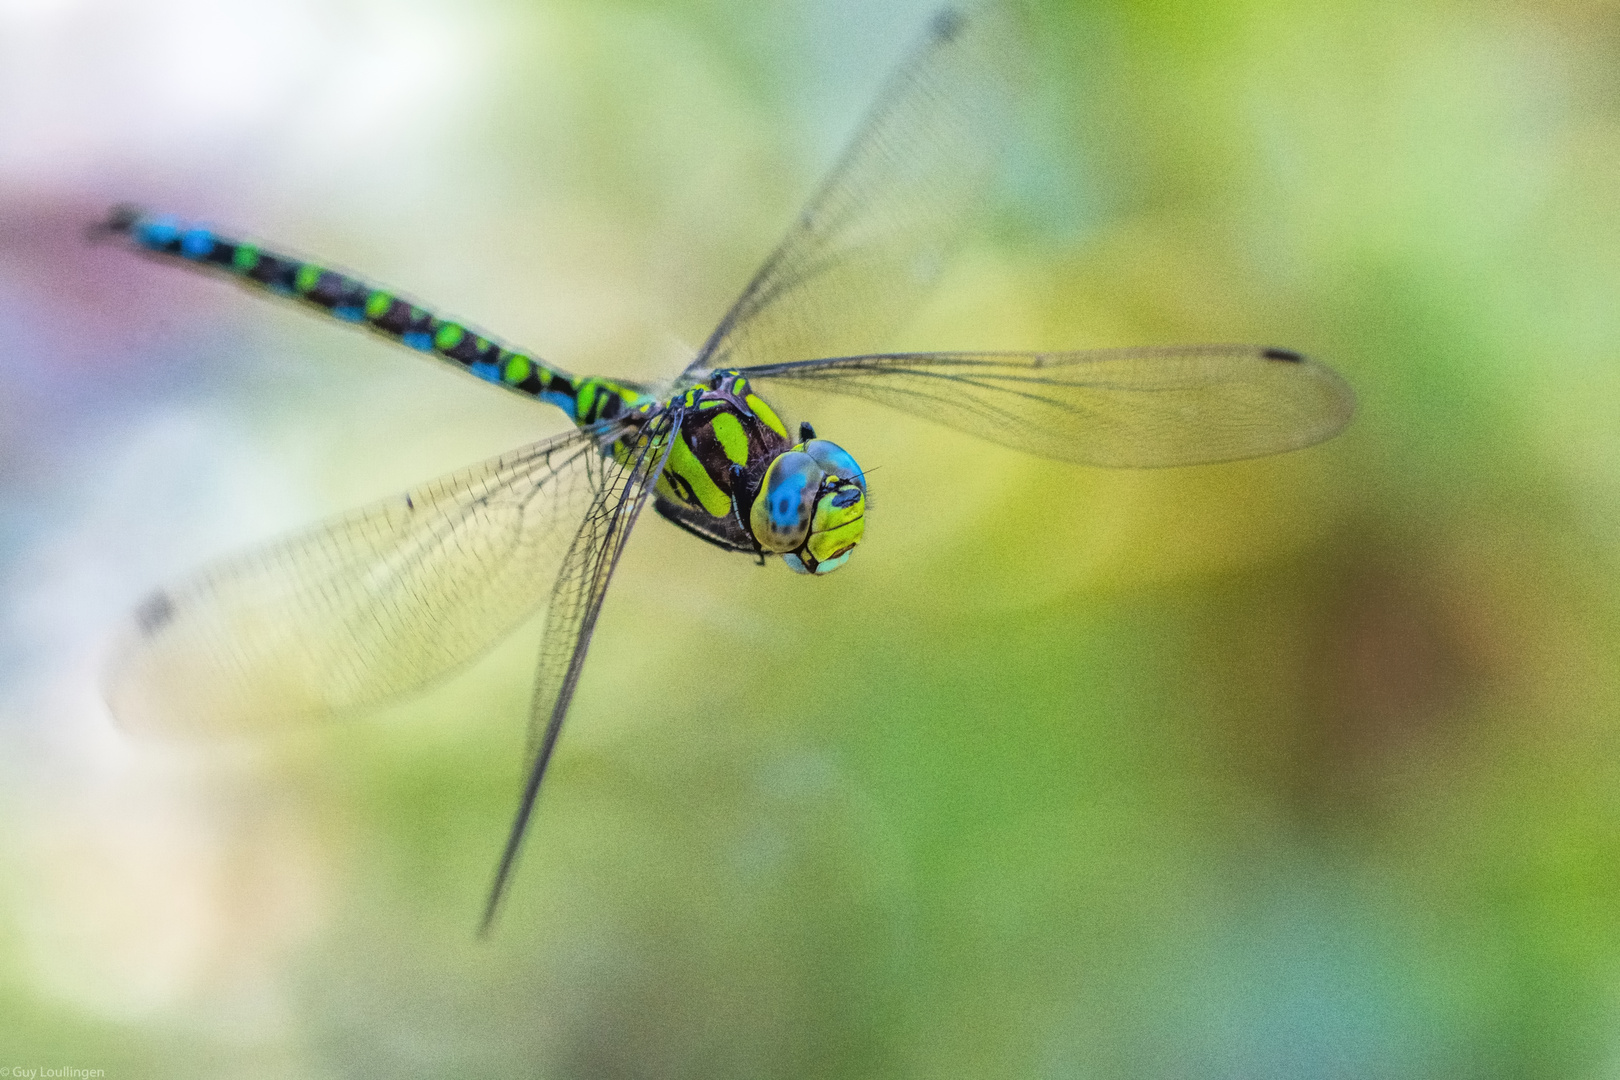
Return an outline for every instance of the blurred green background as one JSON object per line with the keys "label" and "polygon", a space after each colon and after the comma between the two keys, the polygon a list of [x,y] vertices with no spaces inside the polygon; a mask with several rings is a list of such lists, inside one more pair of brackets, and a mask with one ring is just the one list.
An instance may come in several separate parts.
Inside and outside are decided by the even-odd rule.
{"label": "blurred green background", "polygon": [[752,272],[933,9],[928,0],[794,2],[0,0],[0,1035],[0,1068],[103,1068],[110,1077],[691,1077],[1596,1078],[1620,1076],[1620,7],[1599,0],[1030,4],[1028,125],[991,218],[901,344],[937,348],[1047,348],[1213,341],[1283,344],[1325,359],[1357,387],[1359,419],[1334,443],[1272,460],[1150,473],[1111,473],[1037,461],[865,405],[808,396],[779,402],[875,467],[868,539],[846,570],[814,582],[709,549],[648,516],[622,564],[503,919],[489,942],[473,932],[518,786],[536,628],[424,695],[326,729],[250,746],[162,747],[123,737],[95,690],[108,634],[149,587],[223,553],[560,429],[559,418],[436,365],[213,281],[84,243],[82,228],[129,199],[273,240],[408,290],[576,371],[649,377],[676,369]]}

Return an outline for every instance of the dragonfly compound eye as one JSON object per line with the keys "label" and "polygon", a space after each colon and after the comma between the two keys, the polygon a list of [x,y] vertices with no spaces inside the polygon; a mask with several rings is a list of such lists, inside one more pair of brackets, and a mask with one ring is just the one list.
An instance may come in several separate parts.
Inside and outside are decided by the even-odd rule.
{"label": "dragonfly compound eye", "polygon": [[750,526],[763,551],[775,553],[789,553],[802,546],[810,530],[825,472],[821,465],[806,452],[792,450],[781,454],[770,463],[750,513]]}
{"label": "dragonfly compound eye", "polygon": [[853,482],[864,491],[865,485],[863,472],[850,454],[841,447],[825,439],[812,439],[803,444],[802,449],[818,462],[829,475]]}

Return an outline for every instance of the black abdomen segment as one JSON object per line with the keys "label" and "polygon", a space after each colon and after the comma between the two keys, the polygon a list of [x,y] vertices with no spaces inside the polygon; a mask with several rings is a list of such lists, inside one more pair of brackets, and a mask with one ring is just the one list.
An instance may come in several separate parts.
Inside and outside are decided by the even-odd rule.
{"label": "black abdomen segment", "polygon": [[148,215],[129,206],[114,209],[99,231],[127,236],[138,249],[225,272],[242,283],[297,300],[347,322],[358,324],[411,348],[441,356],[482,379],[558,406],[580,424],[611,418],[640,397],[633,388],[597,379],[581,380],[505,346],[454,321],[444,319],[398,295],[367,282],[312,263],[263,250],[255,244],[221,237],[205,226],[183,223],[172,217]]}

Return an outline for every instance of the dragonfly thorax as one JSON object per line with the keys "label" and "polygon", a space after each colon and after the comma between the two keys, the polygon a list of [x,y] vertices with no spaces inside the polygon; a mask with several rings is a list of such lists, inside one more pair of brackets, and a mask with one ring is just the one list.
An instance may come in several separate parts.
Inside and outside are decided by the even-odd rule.
{"label": "dragonfly thorax", "polygon": [[664,470],[657,484],[655,506],[662,516],[724,549],[761,554],[780,554],[788,565],[800,573],[827,573],[843,564],[864,529],[865,479],[851,456],[833,443],[815,438],[806,424],[796,445],[773,409],[754,392],[746,377],[731,371],[714,373],[706,386],[693,387],[667,403],[682,419]]}

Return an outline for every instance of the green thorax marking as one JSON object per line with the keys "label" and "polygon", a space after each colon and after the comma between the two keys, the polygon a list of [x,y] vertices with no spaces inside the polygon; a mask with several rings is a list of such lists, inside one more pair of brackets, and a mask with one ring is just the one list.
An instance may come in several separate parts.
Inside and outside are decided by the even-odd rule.
{"label": "green thorax marking", "polygon": [[683,408],[686,414],[656,489],[656,508],[665,518],[729,550],[757,551],[757,544],[746,524],[751,506],[770,461],[792,445],[785,428],[771,407],[751,391],[746,379],[734,372],[715,373],[707,387],[695,387],[673,398],[669,405]]}

